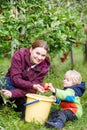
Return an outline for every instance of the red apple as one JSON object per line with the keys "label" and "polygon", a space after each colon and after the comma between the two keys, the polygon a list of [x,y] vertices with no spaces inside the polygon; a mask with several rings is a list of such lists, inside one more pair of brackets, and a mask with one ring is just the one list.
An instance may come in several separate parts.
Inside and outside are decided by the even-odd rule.
{"label": "red apple", "polygon": [[65,51],[64,56],[66,59],[69,53],[67,52],[66,53]]}
{"label": "red apple", "polygon": [[8,53],[4,53],[4,58],[7,58],[8,57]]}
{"label": "red apple", "polygon": [[45,90],[49,90],[49,86],[45,83],[42,84],[42,85],[44,89]]}
{"label": "red apple", "polygon": [[77,47],[80,45],[77,43],[74,45]]}
{"label": "red apple", "polygon": [[0,15],[2,13],[2,9],[0,9]]}
{"label": "red apple", "polygon": [[65,57],[63,57],[65,56],[61,57],[61,62],[64,62],[65,61]]}

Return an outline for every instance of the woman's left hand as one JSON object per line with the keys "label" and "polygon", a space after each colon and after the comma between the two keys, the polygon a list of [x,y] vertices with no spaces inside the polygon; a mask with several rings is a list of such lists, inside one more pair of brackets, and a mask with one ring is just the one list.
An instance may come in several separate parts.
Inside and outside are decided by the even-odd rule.
{"label": "woman's left hand", "polygon": [[10,97],[11,99],[12,95],[11,91],[4,89],[2,89],[2,91],[5,97]]}

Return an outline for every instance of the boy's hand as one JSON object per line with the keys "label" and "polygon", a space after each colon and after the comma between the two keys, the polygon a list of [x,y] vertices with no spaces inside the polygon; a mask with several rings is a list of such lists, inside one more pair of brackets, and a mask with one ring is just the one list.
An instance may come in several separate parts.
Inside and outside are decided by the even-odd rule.
{"label": "boy's hand", "polygon": [[53,92],[54,93],[55,93],[55,89],[52,84],[53,83],[49,83],[48,86],[49,86],[49,90]]}

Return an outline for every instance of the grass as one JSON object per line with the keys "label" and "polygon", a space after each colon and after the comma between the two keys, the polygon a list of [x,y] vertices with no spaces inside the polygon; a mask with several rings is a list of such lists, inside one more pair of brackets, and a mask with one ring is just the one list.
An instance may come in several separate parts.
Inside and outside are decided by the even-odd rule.
{"label": "grass", "polygon": [[[20,117],[21,113],[14,112],[13,109],[5,105],[1,106],[0,104],[0,126],[1,126],[0,130],[39,130],[50,130],[48,127],[47,129],[43,123],[43,125],[39,124],[38,125],[34,123],[28,123],[24,121],[20,121]],[[48,75],[45,79],[45,82],[52,82],[55,87],[62,88],[62,82],[64,74],[67,70],[71,69],[71,63],[69,55],[67,59],[63,64],[60,60],[59,57],[59,55],[56,55],[52,61],[52,66],[50,71]],[[87,125],[86,121],[87,117],[87,91],[86,91],[81,99],[82,104],[83,108],[83,114],[82,118],[74,122],[69,122],[65,125],[64,130],[87,130]],[[83,61],[83,47],[81,46],[77,47],[79,48],[74,47],[75,64],[74,69],[75,69],[80,72],[83,78],[83,81],[85,81],[87,85],[87,72],[86,74],[87,63],[86,65]],[[8,59],[4,59],[0,58],[0,78],[5,74],[10,64],[9,60]],[[51,110],[59,108],[57,104],[53,104]],[[50,91],[44,94],[50,96],[51,95]],[[54,128],[53,130],[55,130]]]}

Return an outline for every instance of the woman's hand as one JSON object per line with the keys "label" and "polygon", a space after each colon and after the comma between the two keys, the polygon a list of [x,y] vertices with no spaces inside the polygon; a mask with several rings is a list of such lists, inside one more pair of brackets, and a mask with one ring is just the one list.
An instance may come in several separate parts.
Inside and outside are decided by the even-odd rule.
{"label": "woman's hand", "polygon": [[4,96],[9,98],[10,97],[11,99],[12,95],[11,91],[4,89],[2,89],[2,93],[3,91]]}
{"label": "woman's hand", "polygon": [[46,92],[45,91],[43,87],[39,84],[35,84],[34,83],[33,88],[42,93]]}

